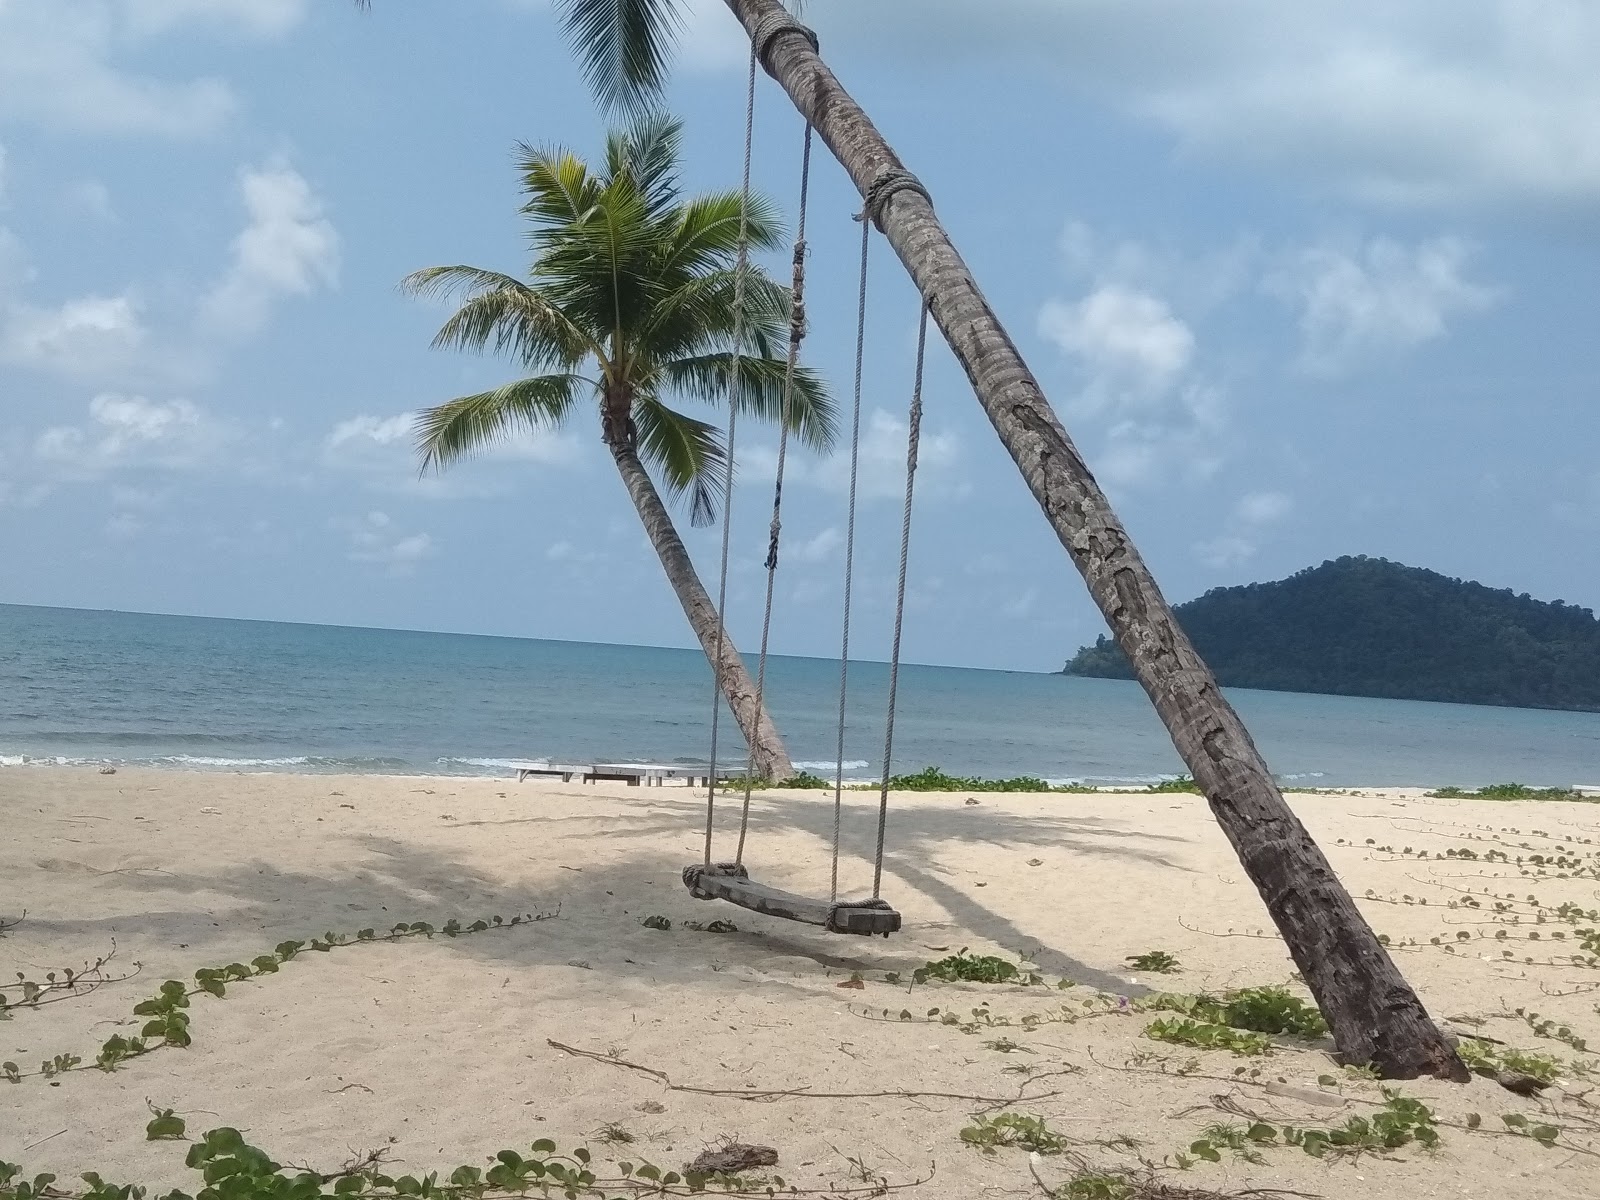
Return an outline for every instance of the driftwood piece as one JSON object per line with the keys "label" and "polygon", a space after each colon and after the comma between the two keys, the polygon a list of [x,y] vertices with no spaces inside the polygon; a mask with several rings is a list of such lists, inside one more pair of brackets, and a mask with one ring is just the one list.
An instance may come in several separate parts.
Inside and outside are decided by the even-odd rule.
{"label": "driftwood piece", "polygon": [[775,1148],[732,1141],[704,1151],[684,1168],[687,1175],[734,1175],[756,1168],[775,1166],[778,1162],[778,1154]]}
{"label": "driftwood piece", "polygon": [[744,867],[730,863],[692,864],[683,870],[684,884],[697,899],[720,899],[763,914],[822,927],[832,932],[865,935],[887,935],[901,929],[901,915],[883,900],[846,901],[834,902],[799,895],[752,881]]}

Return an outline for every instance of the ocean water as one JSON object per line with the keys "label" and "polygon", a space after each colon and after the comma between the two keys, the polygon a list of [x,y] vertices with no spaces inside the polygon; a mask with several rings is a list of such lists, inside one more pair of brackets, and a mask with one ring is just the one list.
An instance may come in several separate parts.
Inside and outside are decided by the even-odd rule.
{"label": "ocean water", "polygon": [[[711,687],[708,666],[698,651],[569,642],[0,605],[0,766],[55,763],[143,764],[170,768],[496,775],[518,760],[705,762],[708,752]],[[1313,786],[1600,783],[1600,715],[1237,690],[1229,693],[1280,780]],[[1112,783],[1157,781],[1184,769],[1140,688],[1128,682],[915,665],[902,667],[894,770],[937,765],[952,773]],[[835,757],[838,663],[779,656],[768,664],[768,703],[797,763],[830,775]],[[853,662],[844,760],[850,778],[876,778],[881,763],[887,667]],[[724,717],[722,762],[743,764],[737,729]]]}

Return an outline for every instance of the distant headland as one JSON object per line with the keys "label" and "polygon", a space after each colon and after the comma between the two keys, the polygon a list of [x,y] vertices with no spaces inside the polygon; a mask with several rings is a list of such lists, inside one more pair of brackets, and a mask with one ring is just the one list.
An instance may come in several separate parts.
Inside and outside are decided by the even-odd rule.
{"label": "distant headland", "polygon": [[[1345,556],[1278,581],[1214,589],[1175,608],[1177,618],[1223,685],[1243,688],[1600,712],[1600,624],[1591,610],[1557,601],[1549,602],[1373,557]],[[1133,678],[1127,659],[1111,639],[1103,635],[1093,645],[1080,648],[1062,673],[1103,678]]]}

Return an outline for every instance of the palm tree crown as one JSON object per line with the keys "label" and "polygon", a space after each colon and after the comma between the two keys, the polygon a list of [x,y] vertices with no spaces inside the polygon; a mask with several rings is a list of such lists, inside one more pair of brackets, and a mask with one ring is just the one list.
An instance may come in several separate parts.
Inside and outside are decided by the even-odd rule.
{"label": "palm tree crown", "polygon": [[[534,375],[426,410],[418,419],[418,444],[426,471],[521,430],[561,425],[585,395],[598,401],[604,441],[614,450],[636,450],[674,497],[688,495],[696,525],[715,519],[728,454],[716,427],[667,405],[668,394],[719,404],[732,392],[741,412],[783,421],[790,292],[758,268],[738,265],[741,226],[753,249],[773,249],[783,236],[774,209],[762,197],[727,190],[685,198],[679,192],[680,122],[650,113],[608,138],[604,169],[597,173],[569,150],[518,147],[532,258],[527,281],[499,272],[459,265],[428,268],[408,276],[401,286],[418,295],[462,295],[462,304],[438,332],[434,346],[508,353]],[[835,410],[818,375],[797,366],[787,389],[787,424],[806,445],[825,451],[834,440]],[[743,293],[743,318],[736,313],[735,295]]]}

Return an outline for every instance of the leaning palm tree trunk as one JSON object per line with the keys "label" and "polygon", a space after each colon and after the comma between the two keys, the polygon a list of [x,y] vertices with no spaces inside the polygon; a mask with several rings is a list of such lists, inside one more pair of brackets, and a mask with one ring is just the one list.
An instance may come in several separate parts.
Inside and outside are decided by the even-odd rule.
{"label": "leaning palm tree trunk", "polygon": [[963,366],[987,415],[1076,566],[1273,918],[1332,1030],[1341,1057],[1351,1063],[1371,1063],[1387,1078],[1434,1076],[1465,1080],[1467,1072],[1335,875],[1322,852],[1286,803],[1244,726],[1179,625],[1145,564],[941,225],[926,194],[907,184],[900,160],[775,0],[725,0],[755,41],[765,69],[779,82],[848,172],[931,308],[932,315]]}
{"label": "leaning palm tree trunk", "polygon": [[795,772],[783,742],[763,704],[758,702],[757,688],[733,642],[721,628],[717,609],[698,577],[688,553],[650,477],[634,450],[621,440],[609,446],[619,472],[672,587],[711,664],[719,686],[752,753],[754,774],[774,781],[792,778]]}

